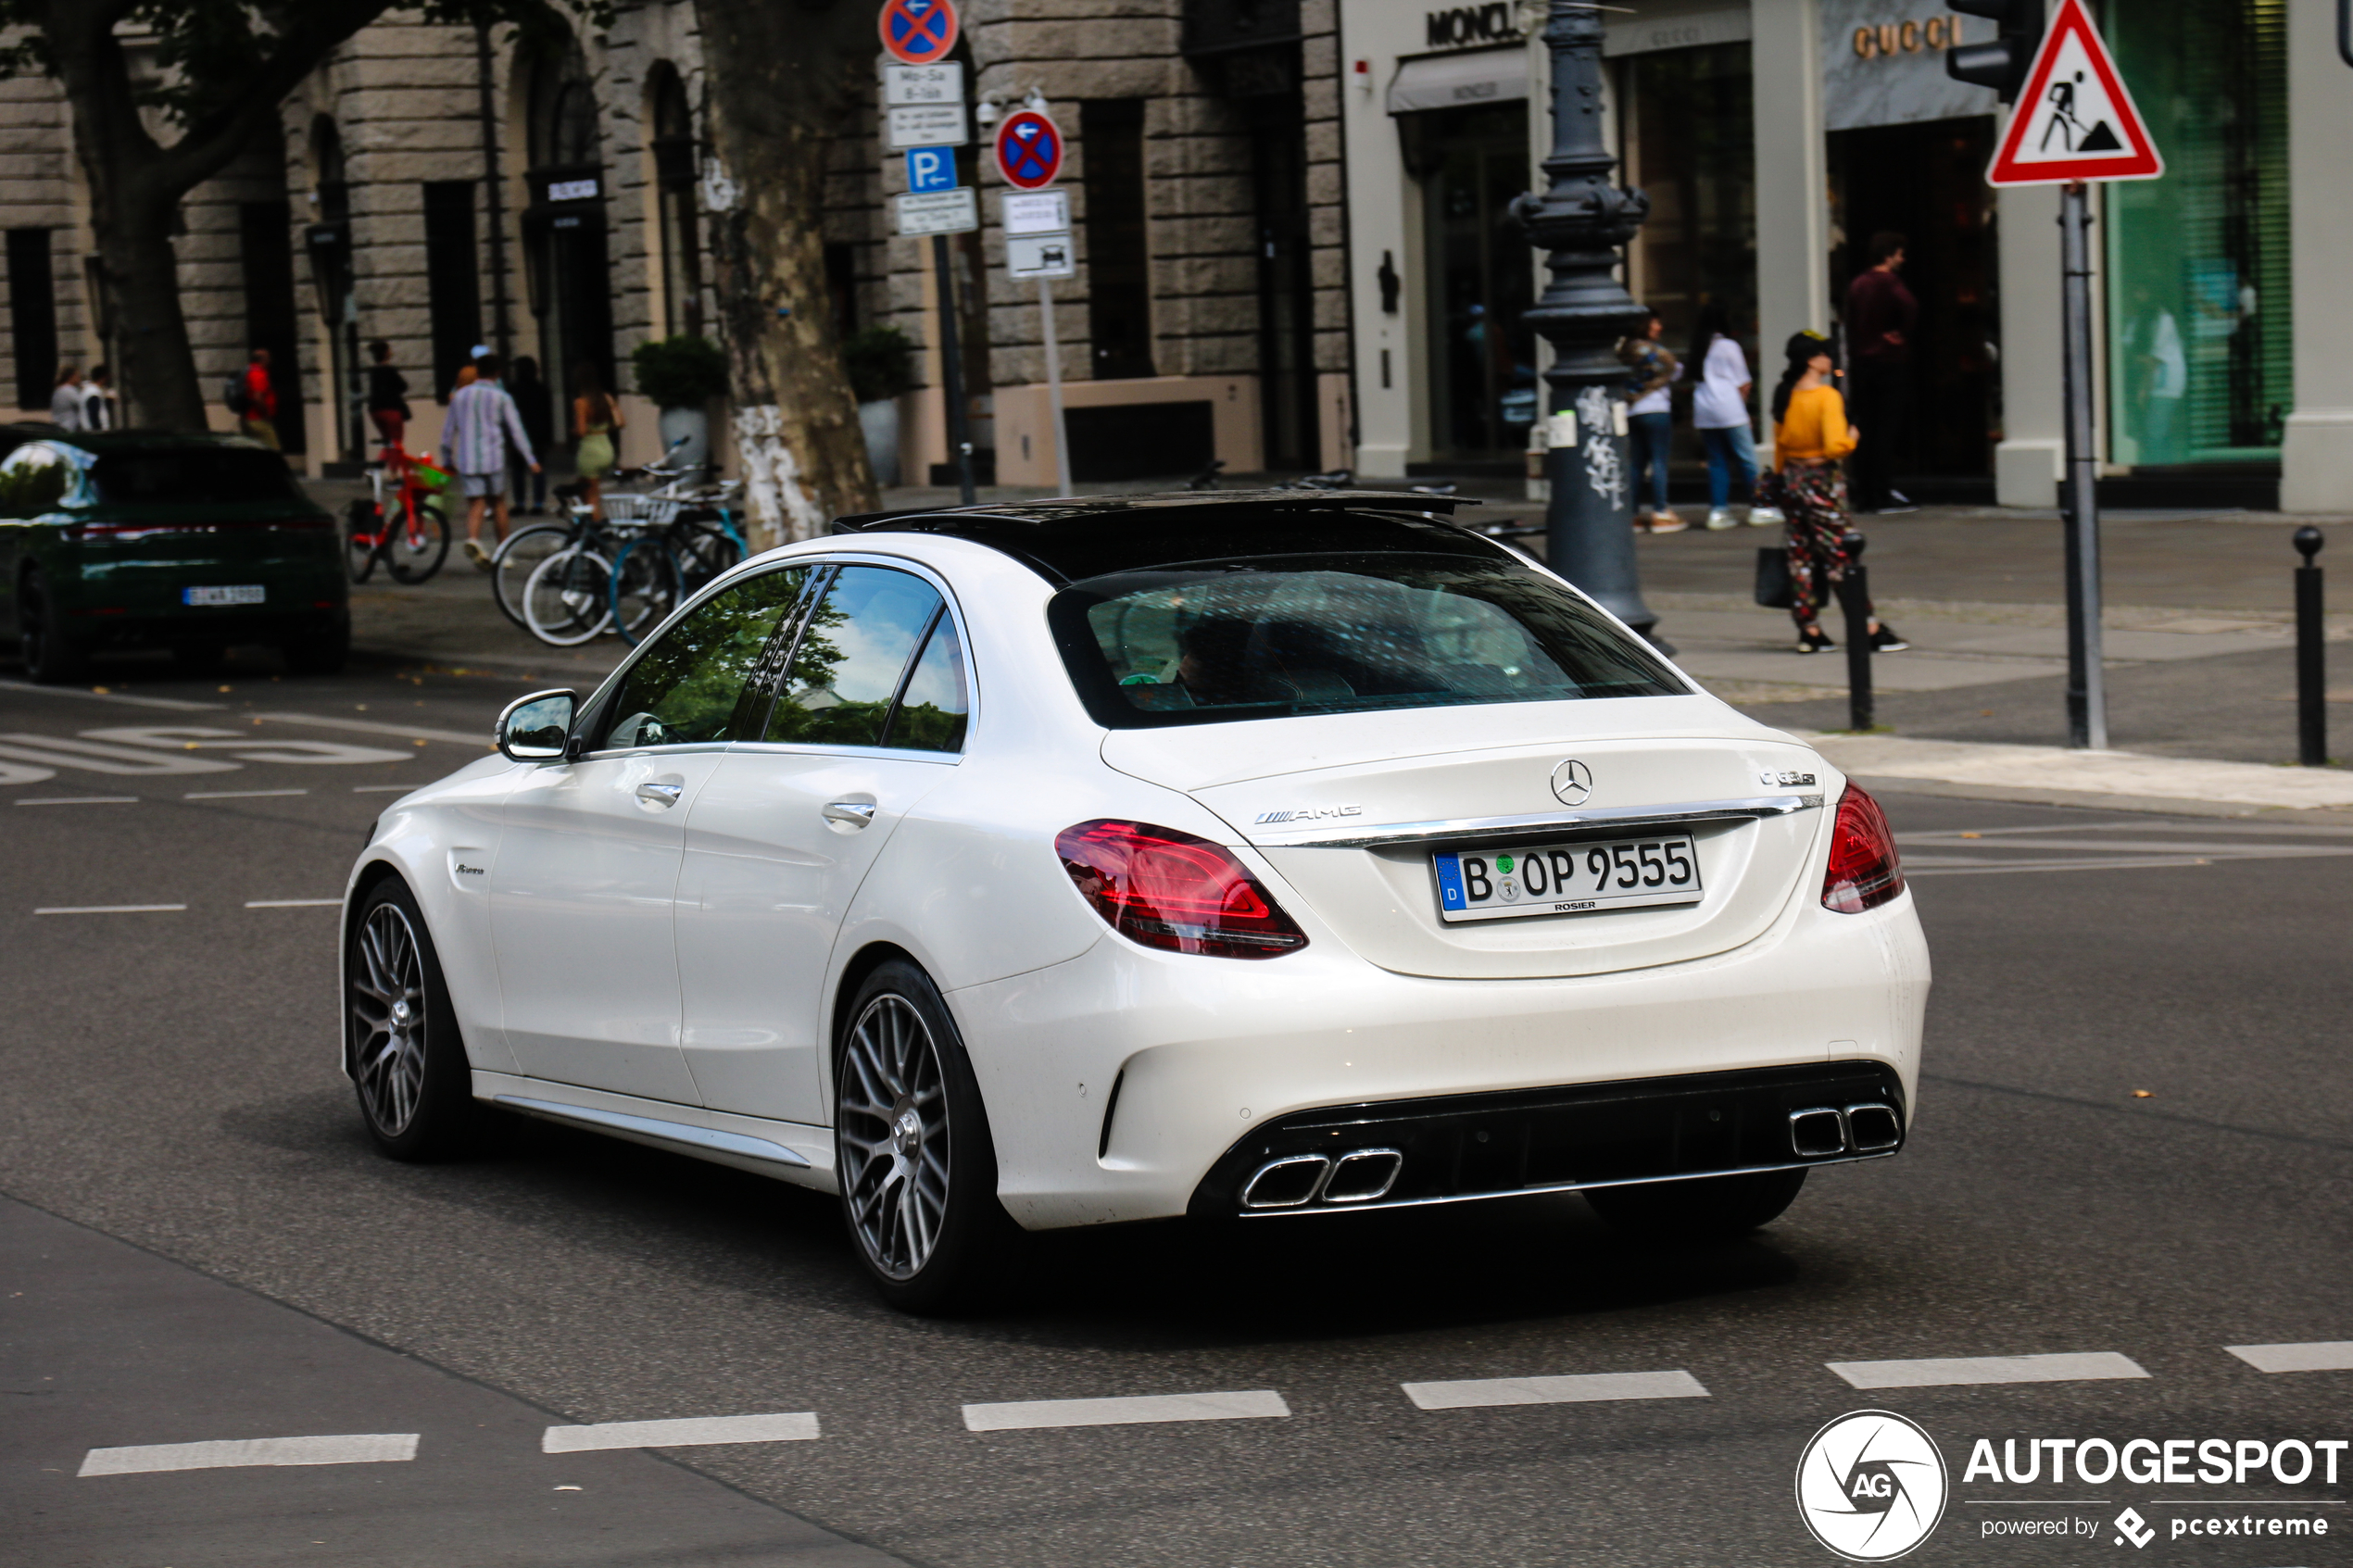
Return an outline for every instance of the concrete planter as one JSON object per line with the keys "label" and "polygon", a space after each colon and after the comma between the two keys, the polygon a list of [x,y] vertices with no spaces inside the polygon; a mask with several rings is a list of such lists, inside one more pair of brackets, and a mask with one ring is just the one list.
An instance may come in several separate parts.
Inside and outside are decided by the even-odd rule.
{"label": "concrete planter", "polygon": [[[664,467],[686,465],[698,467],[710,461],[711,452],[708,413],[701,408],[673,408],[661,410],[658,422],[662,454],[656,459]],[[673,452],[672,448],[683,436],[686,444]]]}

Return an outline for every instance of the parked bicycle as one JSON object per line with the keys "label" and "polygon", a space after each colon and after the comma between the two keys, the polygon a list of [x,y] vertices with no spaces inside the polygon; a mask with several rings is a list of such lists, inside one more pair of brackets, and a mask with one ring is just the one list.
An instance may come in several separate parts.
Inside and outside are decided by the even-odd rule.
{"label": "parked bicycle", "polygon": [[450,536],[438,491],[447,484],[448,475],[431,461],[430,455],[412,457],[398,441],[384,444],[376,462],[369,466],[371,496],[354,499],[346,509],[345,561],[352,583],[367,583],[380,560],[395,581],[406,584],[421,583],[438,572],[449,549]]}

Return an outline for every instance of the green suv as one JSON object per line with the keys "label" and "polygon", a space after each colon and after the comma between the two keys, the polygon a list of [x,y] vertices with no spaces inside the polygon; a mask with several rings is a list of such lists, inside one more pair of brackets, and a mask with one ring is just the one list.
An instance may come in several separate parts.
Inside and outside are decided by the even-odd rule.
{"label": "green suv", "polygon": [[297,673],[332,673],[344,664],[350,640],[349,603],[334,519],[302,492],[281,456],[243,438],[131,431],[91,434],[15,425],[0,433],[0,633],[18,636],[28,677],[47,684],[78,679],[94,651],[163,646],[194,669],[218,663],[231,644],[266,643],[277,646]]}

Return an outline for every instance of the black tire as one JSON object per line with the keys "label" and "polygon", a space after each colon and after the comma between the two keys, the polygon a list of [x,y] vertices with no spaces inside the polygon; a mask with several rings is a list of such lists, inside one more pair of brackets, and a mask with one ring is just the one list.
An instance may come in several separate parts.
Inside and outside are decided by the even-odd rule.
{"label": "black tire", "polygon": [[412,549],[408,523],[400,519],[387,520],[392,533],[384,550],[386,566],[395,581],[409,585],[424,583],[440,571],[450,548],[450,536],[440,500],[429,498],[418,502],[417,547]]}
{"label": "black tire", "polygon": [[934,985],[913,963],[894,959],[867,977],[841,1015],[834,1054],[837,1161],[845,1221],[860,1264],[887,1304],[911,1313],[936,1314],[967,1310],[988,1300],[1022,1235],[997,1197],[997,1166],[984,1105],[956,1028]]}
{"label": "black tire", "polygon": [[290,672],[300,676],[329,676],[340,672],[347,660],[350,649],[350,631],[346,621],[330,630],[285,642],[281,650]]}
{"label": "black tire", "polygon": [[346,942],[344,1014],[349,1065],[364,1128],[379,1151],[393,1160],[418,1163],[462,1154],[473,1147],[479,1118],[471,1092],[470,1065],[433,940],[413,894],[396,875],[376,884],[364,897]]}
{"label": "black tire", "polygon": [[1808,1173],[1796,1169],[1589,1189],[1584,1195],[1588,1202],[1615,1231],[1633,1239],[1674,1243],[1711,1243],[1738,1238],[1777,1219],[1797,1197]]}
{"label": "black tire", "polygon": [[27,678],[35,684],[60,684],[75,683],[86,672],[87,652],[68,637],[52,614],[42,574],[36,570],[28,572],[20,584],[19,596],[19,624],[21,658]]}

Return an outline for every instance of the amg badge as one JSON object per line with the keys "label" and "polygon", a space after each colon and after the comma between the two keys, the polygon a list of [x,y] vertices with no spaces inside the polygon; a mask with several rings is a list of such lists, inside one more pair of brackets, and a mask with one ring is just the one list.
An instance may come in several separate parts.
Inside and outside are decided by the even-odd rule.
{"label": "amg badge", "polygon": [[1259,813],[1253,820],[1253,824],[1265,824],[1359,816],[1364,809],[1359,804],[1345,805],[1293,810],[1277,810]]}

